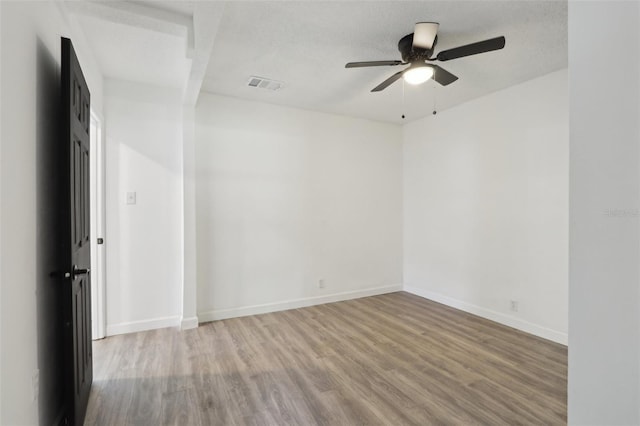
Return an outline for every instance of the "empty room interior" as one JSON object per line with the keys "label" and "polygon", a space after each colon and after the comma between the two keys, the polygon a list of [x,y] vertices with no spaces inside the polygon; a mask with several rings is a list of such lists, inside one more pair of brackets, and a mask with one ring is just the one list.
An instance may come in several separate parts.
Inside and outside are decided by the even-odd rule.
{"label": "empty room interior", "polygon": [[343,425],[512,424],[640,425],[640,92],[640,3],[620,1],[82,1],[0,1],[0,309],[0,424],[177,425]]}

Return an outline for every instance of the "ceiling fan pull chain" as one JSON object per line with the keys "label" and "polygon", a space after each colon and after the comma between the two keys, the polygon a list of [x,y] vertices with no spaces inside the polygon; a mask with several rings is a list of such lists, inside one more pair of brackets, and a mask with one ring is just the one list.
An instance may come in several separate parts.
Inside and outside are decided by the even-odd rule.
{"label": "ceiling fan pull chain", "polygon": [[403,78],[402,85],[402,119],[405,119],[404,108],[405,102],[405,83]]}
{"label": "ceiling fan pull chain", "polygon": [[433,96],[433,105],[432,114],[435,115],[437,114],[436,106],[437,102],[436,96],[437,92],[437,88],[435,84],[435,81],[432,80]]}

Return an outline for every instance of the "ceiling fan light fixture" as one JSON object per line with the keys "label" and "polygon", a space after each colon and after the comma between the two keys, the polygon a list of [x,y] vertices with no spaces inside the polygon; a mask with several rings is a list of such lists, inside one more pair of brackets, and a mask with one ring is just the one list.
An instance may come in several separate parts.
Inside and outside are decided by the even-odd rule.
{"label": "ceiling fan light fixture", "polygon": [[418,85],[423,83],[432,78],[434,73],[433,68],[425,65],[420,65],[418,66],[413,66],[406,70],[403,75],[403,79],[408,83],[414,85]]}

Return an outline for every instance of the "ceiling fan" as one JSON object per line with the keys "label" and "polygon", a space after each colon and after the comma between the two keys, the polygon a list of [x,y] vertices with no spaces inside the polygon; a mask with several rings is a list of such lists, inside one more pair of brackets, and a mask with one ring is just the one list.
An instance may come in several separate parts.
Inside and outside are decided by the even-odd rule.
{"label": "ceiling fan", "polygon": [[355,62],[346,63],[345,68],[350,68],[382,66],[410,65],[402,71],[397,72],[370,91],[375,92],[383,90],[402,77],[408,84],[420,84],[431,78],[443,86],[449,85],[459,78],[439,66],[426,62],[445,61],[473,55],[501,49],[505,47],[505,37],[502,36],[442,51],[435,56],[432,56],[438,40],[437,33],[440,24],[432,22],[420,22],[415,24],[414,33],[404,36],[398,43],[398,49],[401,53],[402,61],[398,60]]}

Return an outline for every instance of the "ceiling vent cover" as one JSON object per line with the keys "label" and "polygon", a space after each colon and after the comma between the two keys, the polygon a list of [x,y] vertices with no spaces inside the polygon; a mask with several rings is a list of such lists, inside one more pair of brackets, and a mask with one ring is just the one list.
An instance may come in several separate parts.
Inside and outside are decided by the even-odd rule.
{"label": "ceiling vent cover", "polygon": [[248,80],[247,85],[250,87],[270,90],[275,91],[279,90],[285,85],[281,82],[261,77],[251,76]]}

